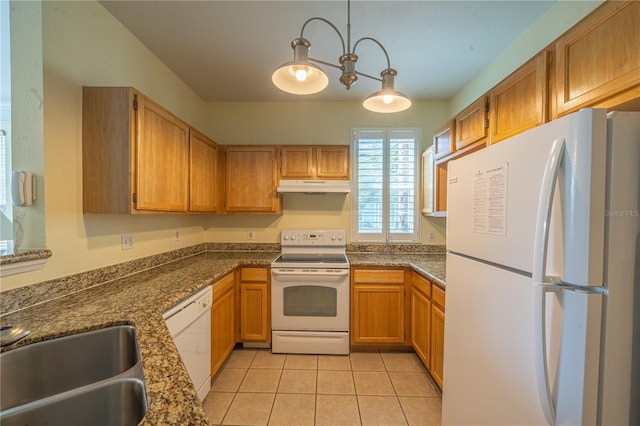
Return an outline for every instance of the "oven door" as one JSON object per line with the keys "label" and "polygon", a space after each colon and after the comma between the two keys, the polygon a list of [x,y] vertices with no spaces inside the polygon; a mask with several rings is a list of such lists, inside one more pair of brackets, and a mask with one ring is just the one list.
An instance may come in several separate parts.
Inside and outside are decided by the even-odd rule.
{"label": "oven door", "polygon": [[272,330],[278,330],[349,331],[349,269],[318,269],[272,268],[271,290],[272,310]]}

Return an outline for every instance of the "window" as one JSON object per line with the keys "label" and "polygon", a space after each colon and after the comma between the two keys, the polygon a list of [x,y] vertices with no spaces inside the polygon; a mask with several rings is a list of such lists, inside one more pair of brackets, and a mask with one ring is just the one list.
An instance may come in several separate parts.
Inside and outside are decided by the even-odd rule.
{"label": "window", "polygon": [[415,128],[406,129],[353,129],[352,152],[353,189],[352,198],[352,242],[419,242],[418,161],[418,154],[420,145],[420,130]]}

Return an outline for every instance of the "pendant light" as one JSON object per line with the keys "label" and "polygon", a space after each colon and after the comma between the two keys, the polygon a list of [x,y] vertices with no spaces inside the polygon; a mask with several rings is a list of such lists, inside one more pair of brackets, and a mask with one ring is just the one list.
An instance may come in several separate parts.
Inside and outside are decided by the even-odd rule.
{"label": "pendant light", "polygon": [[[293,60],[280,66],[272,75],[272,81],[276,87],[288,93],[299,95],[307,95],[317,93],[325,89],[328,84],[328,76],[316,63],[339,69],[341,72],[340,81],[348,90],[361,76],[381,82],[382,88],[368,97],[363,103],[364,107],[371,111],[381,113],[390,113],[403,111],[411,107],[411,102],[406,95],[395,90],[394,81],[397,71],[391,67],[388,54],[382,43],[371,37],[364,37],[356,41],[352,52],[351,47],[350,0],[347,0],[347,42],[346,46],[342,35],[335,25],[325,18],[319,17],[310,18],[303,24],[299,38],[294,39],[290,44],[294,52]],[[323,22],[330,26],[338,35],[342,44],[342,54],[339,58],[339,64],[334,64],[309,57],[310,42],[304,38],[304,31],[307,24],[315,20]],[[385,55],[387,66],[380,74],[380,78],[356,71],[356,65],[358,58],[355,52],[358,44],[366,40],[373,42],[379,46]]]}

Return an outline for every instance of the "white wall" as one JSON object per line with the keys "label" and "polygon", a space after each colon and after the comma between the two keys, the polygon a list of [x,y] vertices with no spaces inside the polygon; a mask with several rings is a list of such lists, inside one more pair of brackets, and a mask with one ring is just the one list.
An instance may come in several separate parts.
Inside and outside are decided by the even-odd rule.
{"label": "white wall", "polygon": [[41,6],[39,2],[30,2],[10,1],[11,54],[11,127],[10,131],[11,155],[11,169],[30,171],[36,176],[36,200],[31,207],[19,207],[13,206],[14,238],[16,249],[41,249],[45,247],[44,157],[43,148],[43,131],[42,36],[40,24],[41,18]]}

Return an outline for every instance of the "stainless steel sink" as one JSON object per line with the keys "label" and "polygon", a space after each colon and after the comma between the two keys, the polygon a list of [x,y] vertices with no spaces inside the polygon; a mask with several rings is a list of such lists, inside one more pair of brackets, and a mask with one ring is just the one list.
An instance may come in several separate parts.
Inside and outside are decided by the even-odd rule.
{"label": "stainless steel sink", "polygon": [[[44,418],[48,424],[137,424],[147,411],[147,403],[142,370],[134,327],[125,325],[106,328],[36,343],[2,353],[0,357],[0,424],[41,424]],[[123,416],[123,422],[108,420],[114,416]],[[74,419],[85,419],[79,423]]]}
{"label": "stainless steel sink", "polygon": [[144,384],[138,379],[116,379],[93,386],[88,389],[72,391],[19,406],[7,411],[3,414],[1,422],[2,426],[21,425],[58,425],[62,426],[75,425],[137,425],[142,419],[146,412],[146,400]]}

